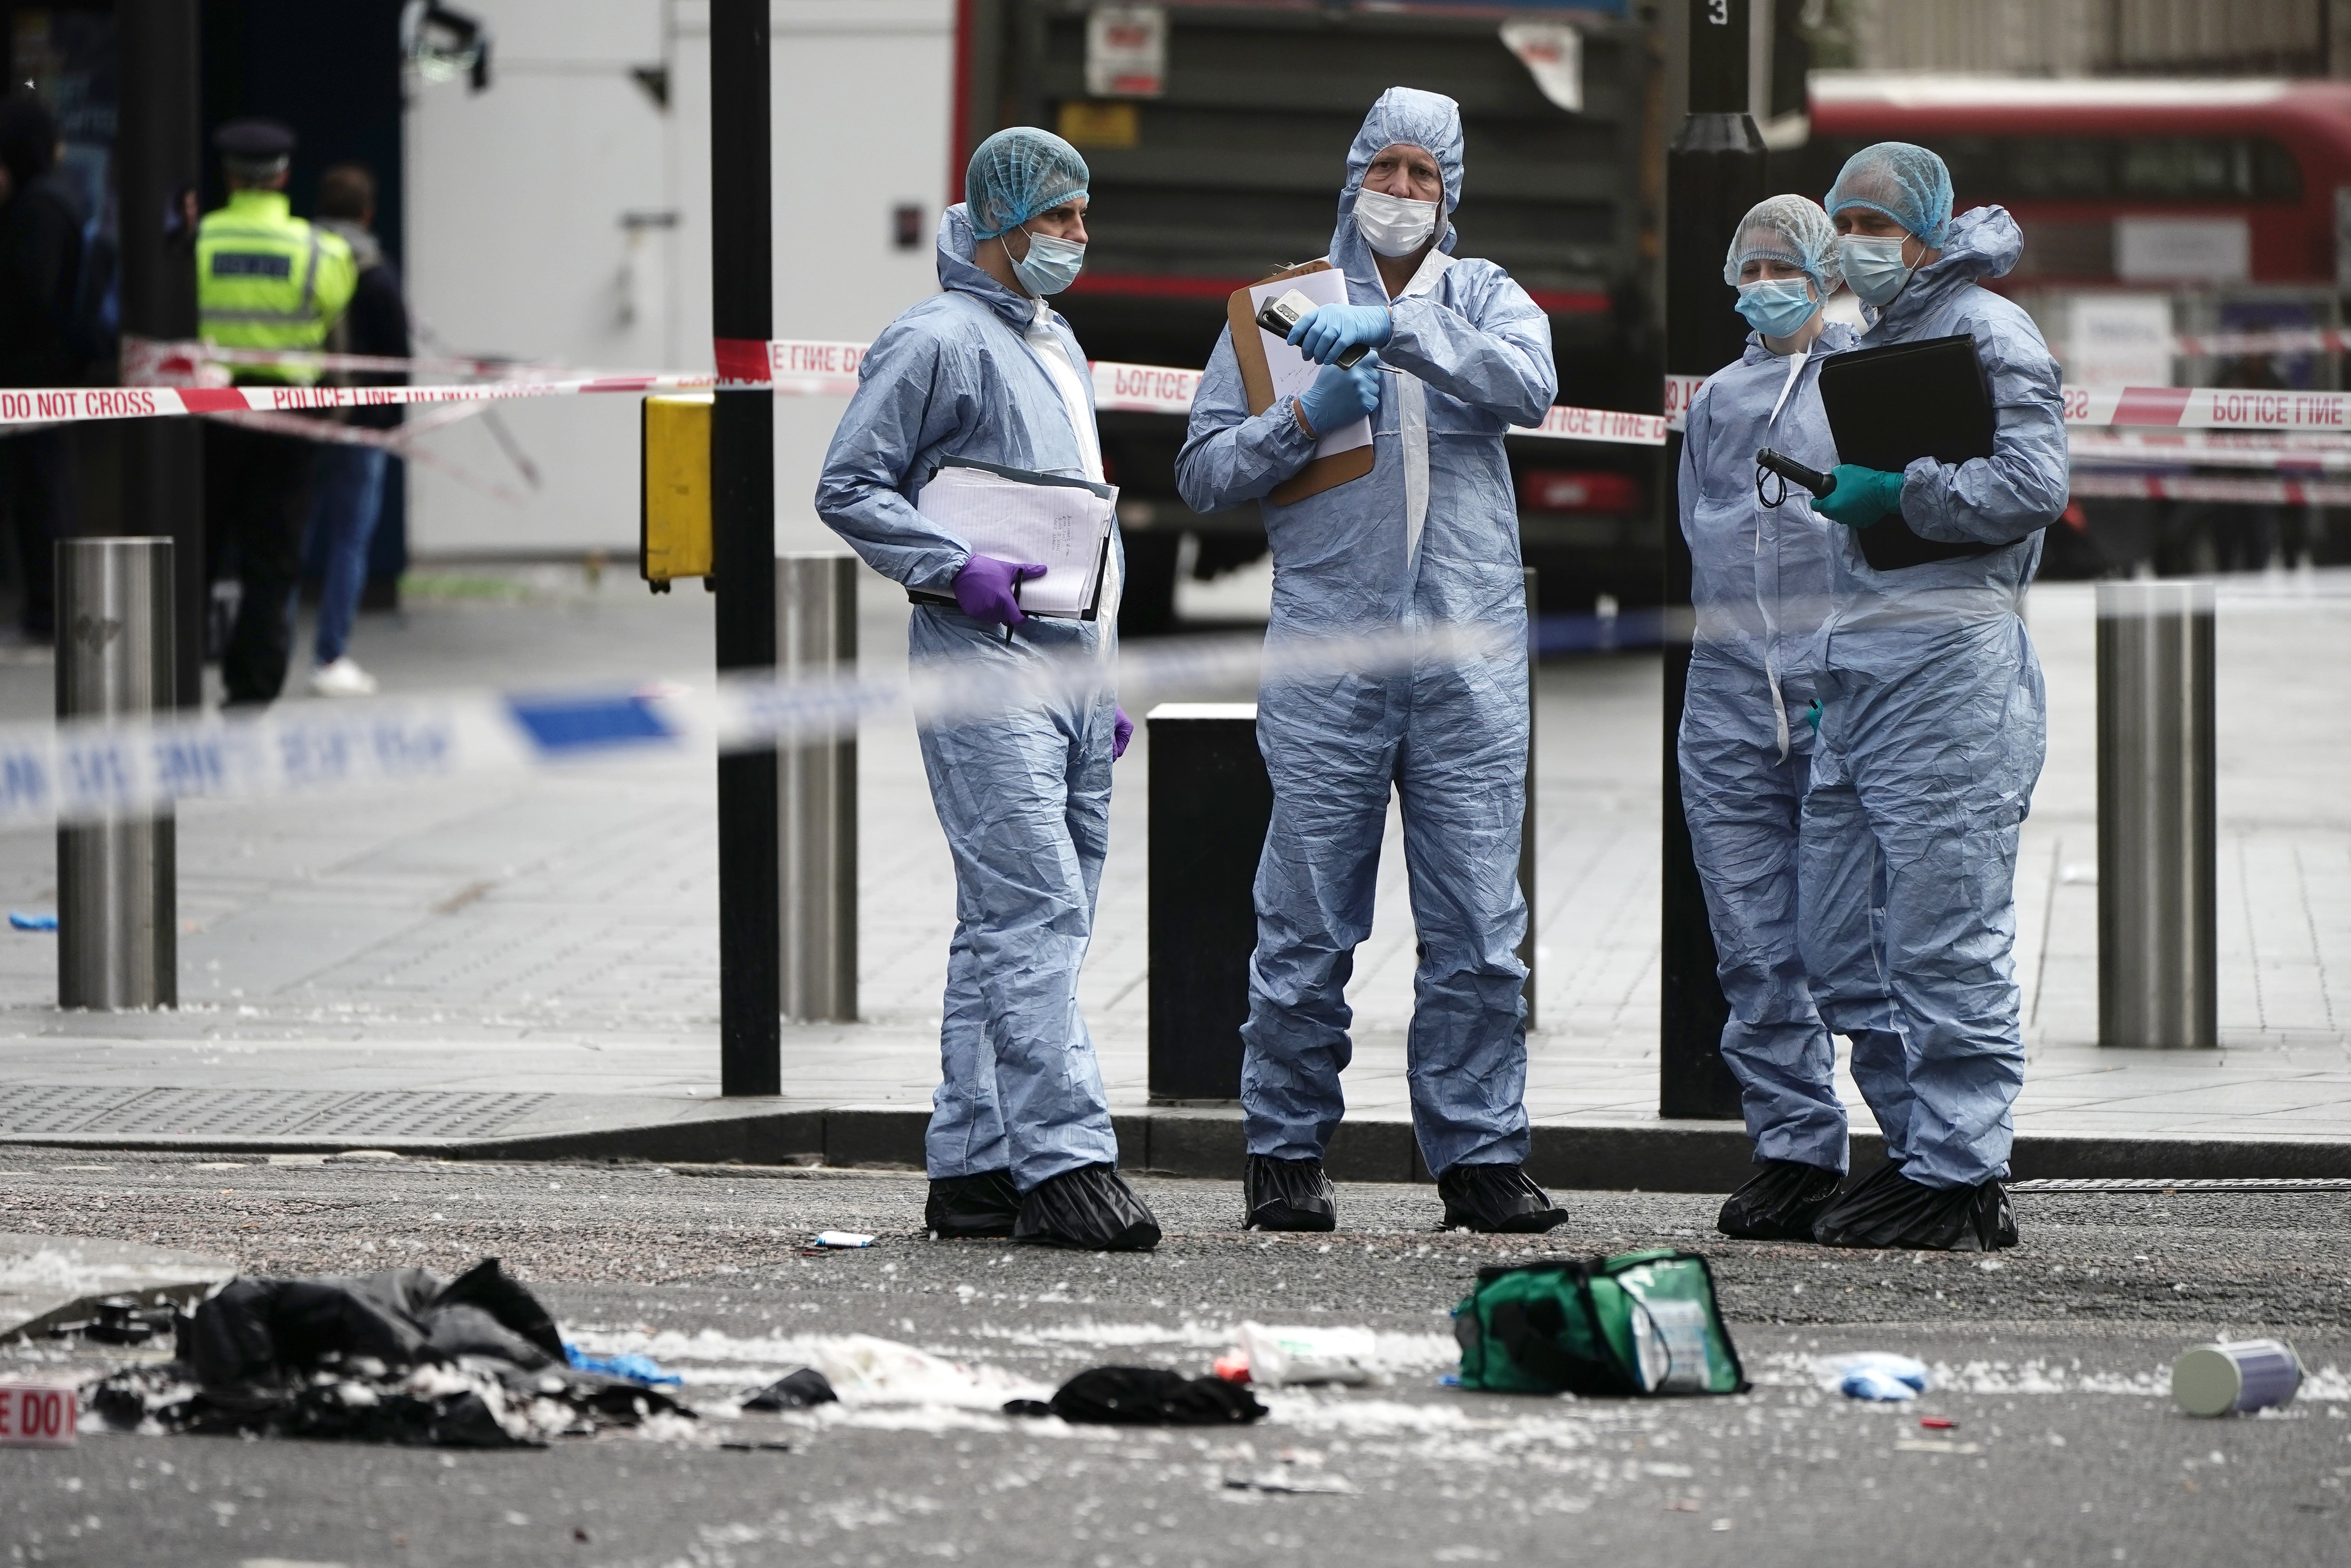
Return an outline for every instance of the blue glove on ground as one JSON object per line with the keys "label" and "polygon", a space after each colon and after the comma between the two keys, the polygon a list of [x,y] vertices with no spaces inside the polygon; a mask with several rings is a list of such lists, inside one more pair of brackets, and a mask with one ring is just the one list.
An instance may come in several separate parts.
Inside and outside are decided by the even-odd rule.
{"label": "blue glove on ground", "polygon": [[1131,742],[1134,728],[1132,721],[1121,705],[1115,709],[1113,753],[1114,762],[1122,758]]}
{"label": "blue glove on ground", "polygon": [[1318,440],[1373,412],[1379,402],[1379,374],[1377,355],[1368,355],[1349,369],[1325,364],[1310,388],[1298,398],[1298,406],[1310,429]]}
{"label": "blue glove on ground", "polygon": [[954,581],[952,592],[964,614],[982,621],[1018,627],[1027,618],[1019,607],[1013,590],[1018,583],[1044,576],[1049,568],[1043,564],[1017,564],[977,554],[969,558]]}
{"label": "blue glove on ground", "polygon": [[1814,733],[1818,733],[1823,714],[1823,704],[1815,698],[1810,703],[1802,716],[1803,720]]}
{"label": "blue glove on ground", "polygon": [[1875,470],[1853,464],[1840,464],[1831,472],[1836,486],[1828,496],[1812,501],[1812,511],[1841,524],[1855,528],[1868,527],[1888,514],[1899,513],[1904,474]]}
{"label": "blue glove on ground", "polygon": [[1374,349],[1384,346],[1392,337],[1393,325],[1390,311],[1378,306],[1323,305],[1308,313],[1291,329],[1286,341],[1300,348],[1309,359],[1326,366],[1346,348],[1361,344]]}

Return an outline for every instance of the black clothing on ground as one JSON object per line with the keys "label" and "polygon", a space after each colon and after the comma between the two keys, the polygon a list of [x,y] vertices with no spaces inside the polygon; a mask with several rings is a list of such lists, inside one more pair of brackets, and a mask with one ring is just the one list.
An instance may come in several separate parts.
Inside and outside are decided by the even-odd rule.
{"label": "black clothing on ground", "polygon": [[304,440],[270,434],[214,421],[204,426],[205,525],[210,581],[234,576],[243,584],[236,621],[220,659],[227,705],[269,703],[281,693],[289,659],[292,634],[290,597],[297,587],[318,446]]}
{"label": "black clothing on ground", "polygon": [[1083,1371],[1064,1383],[1049,1402],[1014,1401],[1007,1404],[1006,1413],[1019,1416],[1054,1415],[1074,1424],[1144,1426],[1212,1426],[1252,1423],[1269,1413],[1246,1386],[1214,1376],[1192,1378],[1161,1368],[1106,1366]]}
{"label": "black clothing on ground", "polygon": [[136,1428],[152,1419],[168,1431],[228,1432],[482,1448],[537,1446],[549,1438],[681,1409],[668,1396],[629,1381],[570,1369],[552,1318],[528,1291],[487,1258],[453,1282],[413,1267],[359,1278],[236,1278],[180,1322],[174,1361],[129,1368],[103,1379],[90,1393],[90,1406],[116,1428]]}

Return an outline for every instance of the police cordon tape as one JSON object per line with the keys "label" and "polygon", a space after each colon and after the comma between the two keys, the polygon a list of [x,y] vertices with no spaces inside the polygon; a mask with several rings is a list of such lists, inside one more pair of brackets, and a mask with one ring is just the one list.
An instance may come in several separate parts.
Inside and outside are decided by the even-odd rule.
{"label": "police cordon tape", "polygon": [[[160,714],[148,721],[83,720],[0,726],[0,826],[141,815],[187,801],[294,796],[504,773],[629,755],[761,749],[852,735],[863,720],[904,710],[924,722],[968,722],[1030,704],[1110,691],[1114,670],[1094,656],[1055,658],[1034,652],[1017,665],[919,667],[902,679],[723,677],[714,683],[658,682],[566,692],[468,692],[278,705],[258,714]],[[1154,697],[1232,689],[1273,678],[1385,673],[1429,663],[1462,664],[1497,656],[1519,640],[1490,627],[1436,627],[1273,642],[1251,635],[1167,640],[1120,653],[1113,683],[1138,711]],[[1661,611],[1616,617],[1556,617],[1531,628],[1534,651],[1655,645],[1669,626]],[[1688,636],[1687,614],[1671,621]]]}
{"label": "police cordon tape", "polygon": [[[1043,701],[1107,691],[1113,671],[1097,657],[1054,658],[1031,650],[1018,667],[922,667],[896,679],[734,677],[523,693],[469,691],[276,706],[257,714],[162,714],[150,721],[81,720],[0,725],[0,829],[143,815],[184,802],[306,796],[643,757],[680,757],[805,743],[853,734],[863,722],[901,711],[926,723],[969,722]],[[1114,672],[1118,698],[1139,715],[1155,701],[1191,698],[1288,678],[1387,673],[1495,658],[1517,640],[1501,628],[1435,626],[1341,638],[1228,636],[1167,639],[1121,649]],[[1527,643],[1533,654],[1655,648],[1667,642],[1756,635],[1762,626],[1744,607],[1716,606],[1701,624],[1691,608],[1544,617],[1529,623]],[[2351,580],[2281,587],[2265,580],[2223,586],[2230,600],[2269,615],[2286,606],[2351,610]],[[1780,602],[1781,616],[1828,614],[1832,603],[1797,597]]]}
{"label": "police cordon tape", "polygon": [[[844,396],[853,392],[867,345],[816,340],[718,340],[714,344],[717,373],[634,372],[548,375],[460,384],[361,387],[271,385],[225,387],[168,386],[0,390],[0,425],[245,411],[301,413],[325,410],[655,391],[765,389],[786,395]],[[2062,391],[2068,425],[2351,433],[2351,393],[2204,388],[2068,387]],[[1680,423],[1704,377],[1667,376],[1663,415],[1555,406],[1536,427],[1511,427],[1512,434],[1573,441],[1659,446]],[[1201,372],[1095,360],[1091,367],[1100,410],[1182,414],[1189,410]],[[308,364],[325,356],[255,350],[238,352],[239,363]],[[204,346],[164,345],[192,352]]]}

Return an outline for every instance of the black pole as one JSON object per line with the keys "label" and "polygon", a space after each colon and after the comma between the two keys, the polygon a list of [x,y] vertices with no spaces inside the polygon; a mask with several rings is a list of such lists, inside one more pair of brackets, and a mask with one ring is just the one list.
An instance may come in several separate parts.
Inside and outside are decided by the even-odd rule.
{"label": "black pole", "polygon": [[[1668,154],[1666,273],[1667,371],[1685,376],[1706,375],[1740,357],[1745,332],[1720,275],[1732,226],[1764,195],[1765,151],[1749,108],[1749,0],[1688,0],[1688,113]],[[1686,635],[1669,634],[1665,653],[1663,762],[1663,867],[1661,957],[1660,1116],[1668,1117],[1736,1119],[1740,1114],[1738,1089],[1719,1052],[1728,1009],[1716,975],[1717,957],[1683,811],[1677,745],[1691,655]],[[1691,598],[1691,561],[1678,524],[1677,481],[1682,439],[1675,432],[1667,446],[1664,605],[1687,624]]]}
{"label": "black pole", "polygon": [[[120,326],[126,339],[183,340],[194,337],[198,329],[193,230],[186,219],[201,174],[199,0],[120,0],[116,9],[120,114],[117,148],[121,268]],[[204,540],[202,430],[187,419],[126,420],[120,427],[123,533],[171,538],[174,543],[175,702],[183,709],[201,705],[207,587]]]}
{"label": "black pole", "polygon": [[[759,345],[753,363],[765,363],[764,345],[772,334],[769,0],[713,0],[710,22],[713,283],[713,322],[720,365],[737,375],[747,356],[729,345]],[[778,759],[771,749],[722,756],[717,766],[723,1095],[769,1096],[780,1093],[780,911]],[[777,657],[774,547],[773,394],[766,385],[716,391],[711,440],[717,670],[772,673]]]}

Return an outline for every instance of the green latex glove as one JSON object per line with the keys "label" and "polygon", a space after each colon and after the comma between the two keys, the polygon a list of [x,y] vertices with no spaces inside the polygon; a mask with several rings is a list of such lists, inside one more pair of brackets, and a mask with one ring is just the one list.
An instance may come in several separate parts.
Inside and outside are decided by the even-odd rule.
{"label": "green latex glove", "polygon": [[1802,717],[1804,721],[1814,733],[1818,733],[1823,714],[1823,704],[1815,698],[1810,703]]}
{"label": "green latex glove", "polygon": [[1811,508],[1817,514],[1848,527],[1864,528],[1899,510],[1904,477],[1902,473],[1878,471],[1852,464],[1840,464],[1831,472],[1836,485],[1829,496],[1813,500]]}

